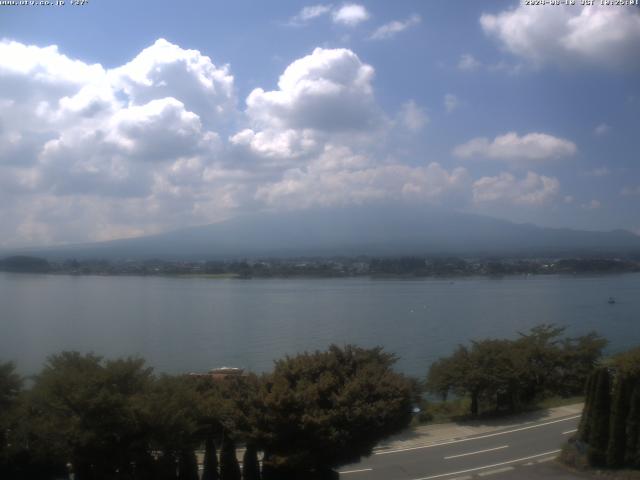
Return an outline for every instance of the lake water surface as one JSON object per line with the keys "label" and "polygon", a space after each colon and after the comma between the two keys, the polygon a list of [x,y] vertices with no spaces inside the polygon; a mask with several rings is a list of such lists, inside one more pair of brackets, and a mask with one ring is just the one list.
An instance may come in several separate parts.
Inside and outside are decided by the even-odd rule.
{"label": "lake water surface", "polygon": [[[271,369],[273,359],[300,351],[326,348],[330,343],[370,346],[380,345],[400,356],[398,370],[423,377],[432,361],[451,352],[457,344],[484,337],[510,337],[540,323],[555,323],[566,326],[570,335],[596,330],[611,341],[609,351],[617,351],[640,344],[640,274],[596,276],[542,276],[490,278],[397,280],[360,278],[335,279],[222,279],[143,277],[106,277],[14,274],[0,273],[0,360],[15,360],[22,373],[37,373],[48,355],[66,349],[95,352],[104,356],[141,355],[160,372],[200,371],[223,365],[243,367],[257,372]],[[606,303],[610,295],[617,299],[615,306]]]}

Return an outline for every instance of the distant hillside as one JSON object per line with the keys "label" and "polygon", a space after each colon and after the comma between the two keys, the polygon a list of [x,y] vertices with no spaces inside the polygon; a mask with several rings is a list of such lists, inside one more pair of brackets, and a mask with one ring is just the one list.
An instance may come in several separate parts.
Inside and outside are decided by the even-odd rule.
{"label": "distant hillside", "polygon": [[126,258],[209,259],[271,257],[360,255],[427,255],[528,256],[533,255],[572,256],[578,254],[613,255],[640,253],[640,237],[624,230],[597,232],[544,228],[526,224],[517,224],[484,216],[411,208],[378,208],[362,207],[336,210],[322,210],[246,215],[216,224],[190,228],[158,235],[90,244],[43,249],[30,249],[27,253],[48,258],[90,258],[121,259]]}

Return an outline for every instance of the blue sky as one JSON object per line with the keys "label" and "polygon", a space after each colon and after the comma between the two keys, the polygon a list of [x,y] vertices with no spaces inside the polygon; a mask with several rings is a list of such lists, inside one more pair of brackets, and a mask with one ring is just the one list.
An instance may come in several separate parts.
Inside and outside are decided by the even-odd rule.
{"label": "blue sky", "polygon": [[68,243],[140,235],[217,221],[250,211],[284,210],[396,202],[454,209],[547,226],[593,229],[625,228],[640,233],[640,176],[638,127],[640,123],[640,9],[636,7],[527,6],[514,2],[394,2],[326,3],[242,1],[138,2],[92,0],[82,6],[0,6],[0,246]]}

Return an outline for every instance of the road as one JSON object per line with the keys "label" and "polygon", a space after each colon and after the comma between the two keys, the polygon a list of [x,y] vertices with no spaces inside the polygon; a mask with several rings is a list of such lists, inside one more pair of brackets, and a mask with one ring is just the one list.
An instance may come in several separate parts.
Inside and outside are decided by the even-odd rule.
{"label": "road", "polygon": [[[580,416],[572,415],[550,420],[511,426],[504,430],[445,441],[435,444],[379,451],[358,463],[347,466],[340,469],[340,480],[458,480],[489,477],[497,479],[510,478],[547,478],[547,474],[538,477],[535,473],[545,470],[544,465],[554,460],[569,436],[576,431]],[[582,478],[568,475],[555,478]]]}

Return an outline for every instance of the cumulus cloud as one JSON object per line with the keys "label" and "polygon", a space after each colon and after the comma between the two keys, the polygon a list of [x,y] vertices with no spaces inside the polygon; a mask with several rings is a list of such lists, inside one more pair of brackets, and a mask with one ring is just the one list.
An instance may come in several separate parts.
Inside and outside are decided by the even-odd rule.
{"label": "cumulus cloud", "polygon": [[473,55],[467,53],[460,56],[457,66],[459,70],[466,71],[473,71],[482,66],[481,62],[476,59]]}
{"label": "cumulus cloud", "polygon": [[145,49],[130,62],[108,72],[109,81],[128,95],[129,101],[135,104],[144,104],[154,99],[172,96],[180,99],[188,110],[197,114],[206,122],[220,126],[228,123],[228,117],[234,114],[236,101],[234,91],[234,80],[227,65],[219,67],[213,64],[210,58],[195,50],[186,50],[163,39],[159,39],[151,46]]}
{"label": "cumulus cloud", "polygon": [[588,171],[584,173],[586,176],[595,177],[602,177],[607,176],[611,173],[609,169],[606,167],[599,167],[592,170]]}
{"label": "cumulus cloud", "polygon": [[603,136],[607,134],[611,129],[611,127],[604,123],[600,123],[594,130],[594,134],[597,136]]}
{"label": "cumulus cloud", "polygon": [[502,173],[497,176],[489,177],[482,177],[473,183],[473,199],[476,204],[497,203],[506,203],[514,205],[539,206],[549,203],[559,192],[560,183],[557,178],[543,176],[530,171],[523,179],[518,179],[510,173]]}
{"label": "cumulus cloud", "polygon": [[412,132],[418,132],[429,122],[429,118],[422,108],[417,105],[412,99],[402,105],[399,116],[401,122],[406,128]]}
{"label": "cumulus cloud", "polygon": [[581,64],[602,67],[640,68],[640,57],[637,53],[636,45],[640,42],[640,12],[637,8],[629,7],[615,8],[597,5],[584,7],[568,6],[560,6],[556,8],[533,8],[523,5],[494,14],[483,14],[480,18],[480,23],[485,33],[497,39],[505,50],[525,60],[535,66],[550,64],[562,65],[573,64]]}
{"label": "cumulus cloud", "polygon": [[444,97],[444,103],[445,109],[447,113],[451,113],[455,110],[460,106],[460,102],[457,96],[453,94],[446,94]]}
{"label": "cumulus cloud", "polygon": [[332,151],[331,147],[321,159],[305,168],[288,169],[279,181],[261,186],[256,193],[256,198],[271,206],[292,209],[306,208],[312,206],[338,206],[384,200],[415,200],[436,204],[457,195],[463,195],[469,183],[469,178],[466,169],[458,167],[449,172],[437,163],[414,167],[397,163],[378,165],[362,165],[363,159],[353,158],[351,152],[343,150]]}
{"label": "cumulus cloud", "polygon": [[251,92],[246,101],[248,115],[253,125],[259,128],[308,128],[326,132],[340,130],[361,130],[371,128],[381,117],[374,100],[372,84],[374,69],[369,65],[362,63],[356,54],[347,49],[328,49],[316,48],[312,53],[291,63],[280,77],[278,84],[279,90],[268,91],[258,88]]}
{"label": "cumulus cloud", "polygon": [[581,205],[582,208],[588,210],[595,210],[600,208],[602,204],[599,200],[593,199],[587,203]]}
{"label": "cumulus cloud", "polygon": [[453,154],[461,158],[485,158],[509,162],[516,161],[540,161],[556,159],[576,154],[577,148],[574,143],[565,139],[542,133],[531,133],[521,136],[513,131],[495,138],[492,142],[487,137],[478,137],[454,148]]}
{"label": "cumulus cloud", "polygon": [[421,21],[421,17],[417,14],[413,14],[405,20],[398,20],[392,21],[379,27],[371,34],[370,38],[374,40],[380,40],[392,38],[399,33],[419,24]]}
{"label": "cumulus cloud", "polygon": [[71,59],[54,47],[29,46],[7,40],[0,42],[0,185],[1,245],[78,242],[145,234],[226,219],[243,210],[339,205],[389,199],[431,203],[463,204],[470,202],[475,186],[466,168],[452,168],[417,158],[410,164],[401,162],[390,136],[399,125],[415,133],[429,121],[422,107],[409,99],[391,121],[378,105],[373,88],[374,70],[349,49],[317,49],[287,66],[273,91],[257,88],[247,96],[243,110],[237,108],[233,75],[228,65],[218,66],[207,56],[160,39],[121,66],[110,68]]}
{"label": "cumulus cloud", "polygon": [[298,25],[303,24],[311,20],[327,14],[331,12],[332,8],[332,4],[315,4],[317,5],[307,6],[302,8],[298,14],[291,18],[290,24],[294,25]]}
{"label": "cumulus cloud", "polygon": [[346,4],[336,9],[332,12],[332,18],[334,23],[352,27],[357,25],[369,19],[369,13],[363,5],[357,4]]}
{"label": "cumulus cloud", "polygon": [[633,187],[628,186],[621,189],[620,194],[623,196],[640,196],[640,185]]}

